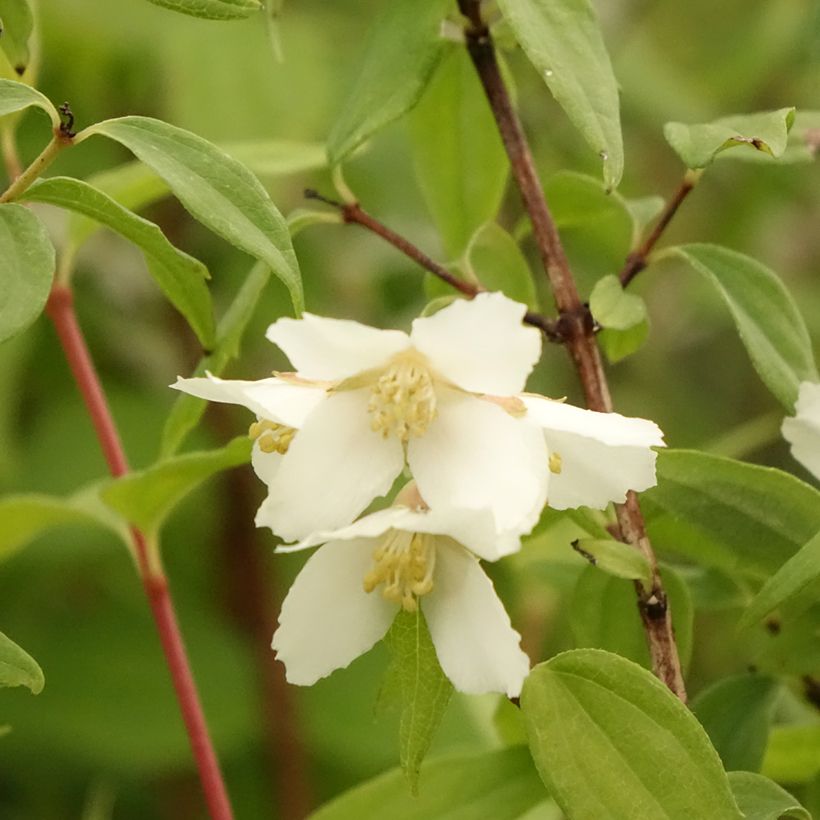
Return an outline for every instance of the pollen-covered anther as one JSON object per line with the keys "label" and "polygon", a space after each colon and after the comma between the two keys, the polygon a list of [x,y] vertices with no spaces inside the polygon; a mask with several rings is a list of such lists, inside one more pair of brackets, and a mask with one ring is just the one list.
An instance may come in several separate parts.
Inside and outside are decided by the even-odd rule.
{"label": "pollen-covered anther", "polygon": [[436,415],[436,397],[431,374],[425,364],[416,357],[401,356],[396,358],[372,386],[372,391],[368,404],[368,410],[371,416],[371,428],[386,438],[392,434],[397,436],[402,442],[407,442],[411,436],[422,436]]}
{"label": "pollen-covered anther", "polygon": [[430,592],[433,587],[433,573],[435,565],[435,549],[432,536],[427,534],[390,530],[380,542],[373,554],[374,565],[364,578],[363,587],[366,592],[373,592],[378,586],[383,585],[382,595],[387,600],[400,605],[407,611],[413,612],[417,610],[418,598]]}
{"label": "pollen-covered anther", "polygon": [[549,469],[552,474],[560,474],[562,470],[562,458],[560,454],[555,452],[549,454]]}
{"label": "pollen-covered anther", "polygon": [[286,453],[296,432],[294,428],[266,420],[260,420],[250,425],[248,436],[258,443],[260,450],[266,453]]}

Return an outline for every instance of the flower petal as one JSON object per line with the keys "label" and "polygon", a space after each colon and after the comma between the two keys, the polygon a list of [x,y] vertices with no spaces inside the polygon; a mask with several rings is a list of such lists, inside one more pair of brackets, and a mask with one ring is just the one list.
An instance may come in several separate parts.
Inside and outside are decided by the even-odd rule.
{"label": "flower petal", "polygon": [[274,377],[253,381],[221,379],[209,373],[205,377],[179,378],[171,387],[194,396],[212,401],[244,406],[262,418],[292,427],[299,428],[307,416],[326,395],[326,389]]}
{"label": "flower petal", "polygon": [[422,437],[411,439],[408,444],[408,462],[422,496],[432,509],[451,507],[471,509],[488,509],[494,514],[496,532],[512,531],[521,534],[528,532],[537,521],[545,501],[549,475],[547,450],[540,429],[520,419],[514,418],[495,403],[455,391],[438,389],[438,415]]}
{"label": "flower petal", "polygon": [[480,567],[478,560],[452,542],[437,542],[436,564],[433,590],[421,599],[421,604],[442,669],[458,690],[468,693],[504,692],[510,697],[517,697],[530,666],[528,656],[520,649],[520,635],[512,628],[509,617],[495,591],[492,583]]}
{"label": "flower petal", "polygon": [[436,372],[457,386],[468,391],[503,396],[520,392],[541,351],[541,339],[539,330],[521,323],[527,308],[499,293],[483,293],[470,300],[457,300],[432,316],[414,320],[410,337],[414,347],[428,358]]}
{"label": "flower petal", "polygon": [[796,415],[783,420],[782,435],[791,445],[791,451],[794,458],[806,467],[820,481],[820,383],[804,382],[800,385],[798,398],[795,409]]}
{"label": "flower petal", "polygon": [[411,346],[407,334],[396,330],[382,330],[351,321],[317,316],[309,313],[304,313],[301,319],[283,318],[268,327],[266,337],[282,349],[301,376],[309,379],[326,380],[340,380],[383,365],[392,356]]}
{"label": "flower petal", "polygon": [[256,441],[253,446],[251,457],[252,466],[256,474],[265,484],[270,485],[281,463],[283,455],[277,452],[264,452]]}
{"label": "flower petal", "polygon": [[277,652],[277,658],[285,664],[287,680],[292,684],[310,685],[335,670],[346,666],[357,657],[370,649],[386,633],[398,609],[377,593],[365,593],[362,580],[371,567],[374,541],[370,539],[358,539],[353,541],[328,543],[310,557],[292,585],[282,605],[278,628],[273,637],[272,646]]}
{"label": "flower petal", "polygon": [[315,531],[328,530],[346,525],[376,497],[386,493],[403,466],[404,458],[401,443],[394,437],[384,438],[371,430],[367,406],[370,390],[361,389],[330,394],[309,416],[294,438],[269,487],[269,494],[257,513],[256,525],[269,527],[285,540],[298,540]]}
{"label": "flower petal", "polygon": [[644,419],[625,417],[615,413],[601,413],[587,410],[541,397],[526,395],[521,397],[527,408],[527,418],[543,427],[549,453],[560,456],[560,472],[551,476],[548,502],[555,510],[585,506],[603,510],[609,502],[624,502],[628,490],[642,491],[656,485],[655,464],[657,455],[651,447],[663,446],[662,431],[652,422]]}

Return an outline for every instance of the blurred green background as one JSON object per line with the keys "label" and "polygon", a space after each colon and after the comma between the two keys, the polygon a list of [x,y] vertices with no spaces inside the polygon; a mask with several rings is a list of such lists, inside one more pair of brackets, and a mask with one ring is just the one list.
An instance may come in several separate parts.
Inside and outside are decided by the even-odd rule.
{"label": "blurred green background", "polygon": [[[42,663],[47,687],[36,699],[22,689],[0,691],[0,721],[14,727],[0,742],[0,817],[4,820],[195,818],[204,815],[186,741],[145,601],[128,555],[106,535],[76,529],[45,537],[0,564],[0,627]],[[396,718],[373,713],[387,654],[380,648],[309,690],[287,687],[269,648],[278,602],[304,559],[272,556],[273,538],[250,523],[263,491],[247,468],[214,478],[176,511],[163,537],[166,565],[206,710],[239,818],[289,817],[397,763]],[[280,23],[285,62],[275,61],[262,18],[223,24],[186,18],[140,0],[40,0],[43,45],[40,89],[56,102],[70,101],[79,126],[131,112],[159,117],[217,142],[267,138],[324,141],[356,71],[363,35],[383,0],[290,0]],[[669,196],[684,171],[661,135],[667,119],[696,122],[728,114],[787,106],[820,110],[820,7],[811,0],[670,4],[622,0],[599,5],[621,89],[627,165],[622,194]],[[641,274],[635,287],[649,302],[652,325],[648,345],[610,372],[617,409],[657,420],[672,447],[697,447],[802,473],[779,436],[780,411],[750,367],[724,308],[700,279],[681,267],[668,263]],[[134,468],[152,463],[173,394],[165,385],[190,372],[199,357],[195,339],[154,287],[133,247],[103,231],[84,249],[75,281],[78,310]],[[668,241],[715,241],[757,257],[778,272],[799,301],[814,338],[820,338],[820,169],[726,161],[711,168],[668,232]],[[106,474],[102,457],[50,325],[42,317],[33,329],[0,347],[0,492],[68,493]],[[424,306],[423,276],[406,259],[357,227],[318,226],[295,238],[310,311],[387,326],[404,326]],[[573,644],[564,606],[584,563],[560,539],[532,546],[547,555],[536,574],[527,555],[493,568],[498,587],[536,660]],[[433,253],[442,249],[416,182],[406,122],[389,127],[346,168],[346,179],[368,210]],[[510,54],[521,110],[544,179],[562,168],[598,174],[597,163],[521,54]],[[167,200],[148,211],[174,242],[209,265],[218,312],[227,305],[252,262],[197,226],[174,201]],[[690,692],[719,676],[746,668],[750,649],[734,641],[731,619],[713,599],[697,616]],[[285,362],[262,335],[267,324],[289,311],[285,289],[272,280],[228,376],[257,379]],[[455,698],[433,751],[488,749],[500,742],[492,722],[494,698]],[[585,295],[599,276],[617,271],[628,248],[604,225],[586,225],[565,235]],[[58,158],[53,172],[83,176],[130,159],[116,144],[92,140]],[[577,401],[580,395],[562,349],[546,349],[531,388]],[[240,409],[213,407],[189,445],[208,448],[243,432],[251,418]],[[284,214],[302,205],[305,185],[333,193],[327,173],[264,179]],[[21,154],[30,161],[48,138],[42,116],[29,113],[20,131]],[[516,195],[508,192],[500,221],[511,228],[521,214]],[[42,210],[58,236],[62,223],[58,211]]]}

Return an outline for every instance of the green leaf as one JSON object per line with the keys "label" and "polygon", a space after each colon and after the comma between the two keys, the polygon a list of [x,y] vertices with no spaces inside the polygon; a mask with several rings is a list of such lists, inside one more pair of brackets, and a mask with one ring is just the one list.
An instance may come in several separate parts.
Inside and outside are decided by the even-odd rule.
{"label": "green leaf", "polygon": [[[495,219],[503,196],[509,169],[507,158],[490,107],[465,48],[453,45],[438,67],[423,96],[410,117],[415,172],[428,207],[441,236],[445,252],[451,259],[460,256],[473,235],[483,224]],[[440,127],[445,121],[448,128]]]}
{"label": "green leaf", "polygon": [[401,699],[400,742],[400,763],[414,794],[417,789],[420,768],[452,695],[453,687],[442,671],[423,615],[419,609],[413,613],[400,610],[387,634],[386,640],[392,654],[390,677],[399,690]]}
{"label": "green leaf", "polygon": [[92,525],[101,526],[117,534],[125,543],[129,540],[121,523],[99,499],[97,485],[93,485],[67,498],[37,494],[8,495],[0,499],[0,519],[3,523],[0,533],[0,560],[5,559],[47,530],[66,525]]}
{"label": "green leaf", "polygon": [[311,816],[311,820],[361,820],[376,815],[391,820],[517,820],[532,807],[544,801],[546,794],[525,749],[517,747],[471,756],[444,758],[429,762],[424,769],[424,787],[417,797],[408,797],[406,782],[400,770],[395,769],[356,787],[322,807]]}
{"label": "green leaf", "polygon": [[610,275],[598,280],[591,294],[589,301],[590,309],[596,321],[603,327],[618,330],[627,330],[645,321],[646,317],[646,305],[640,297],[625,291],[616,275]]}
{"label": "green leaf", "polygon": [[39,694],[44,686],[44,678],[42,670],[35,660],[20,647],[0,631],[0,686],[10,687],[23,685],[30,689],[33,694]]}
{"label": "green leaf", "polygon": [[690,708],[706,730],[726,769],[736,769],[756,772],[760,769],[768,740],[773,707],[781,687],[776,680],[763,676],[746,674],[723,679],[701,692],[692,702]]}
{"label": "green leaf", "polygon": [[165,519],[179,502],[205,480],[217,472],[246,463],[250,459],[251,443],[247,437],[238,437],[221,449],[187,454],[161,461],[143,471],[134,472],[113,481],[101,491],[102,498],[110,507],[151,537],[158,531]]}
{"label": "green leaf", "polygon": [[7,79],[0,79],[0,117],[34,106],[42,109],[49,115],[53,128],[59,128],[61,121],[59,113],[47,97],[29,86],[19,82]]}
{"label": "green leaf", "polygon": [[813,162],[816,158],[820,144],[820,111],[810,111],[798,110],[795,115],[795,120],[789,136],[789,141],[786,150],[781,158],[781,162]]}
{"label": "green leaf", "polygon": [[259,0],[150,0],[153,4],[191,16],[213,20],[233,20],[246,18],[259,11],[262,7]]}
{"label": "green leaf", "polygon": [[210,275],[201,262],[178,249],[170,243],[157,225],[135,214],[101,191],[82,181],[66,177],[53,177],[35,182],[22,196],[23,200],[48,203],[86,216],[112,229],[139,247],[144,254],[148,268],[160,288],[187,320],[205,348],[214,343],[214,324],[210,294],[205,281]]}
{"label": "green leaf", "polygon": [[624,161],[619,109],[618,87],[594,9],[588,0],[499,0],[499,5],[526,54],[547,84],[556,100],[593,150],[602,157],[604,181],[608,190],[616,187],[621,179]]}
{"label": "green leaf", "polygon": [[627,580],[640,580],[648,584],[651,579],[651,571],[647,559],[633,547],[620,541],[612,539],[582,539],[573,543],[573,547],[594,566],[610,575]]}
{"label": "green leaf", "polygon": [[802,317],[792,297],[779,278],[768,268],[747,256],[716,245],[704,244],[689,244],[668,249],[663,255],[677,256],[686,261],[715,287],[726,303],[753,364],[764,383],[789,411],[793,412],[800,382],[818,380],[810,338]]}
{"label": "green leaf", "polygon": [[375,23],[364,49],[363,63],[353,87],[329,136],[327,148],[330,164],[335,166],[375,133],[408,112],[419,100],[448,44],[440,36],[440,26],[452,6],[450,0],[393,0],[382,7],[383,11]]}
{"label": "green leaf", "polygon": [[740,626],[749,626],[766,616],[769,612],[802,594],[815,584],[820,576],[820,532],[818,532],[768,580],[743,613],[740,622]]}
{"label": "green leaf", "polygon": [[776,781],[786,783],[805,783],[810,781],[820,773],[820,723],[816,722],[812,724],[780,726],[774,727],[771,733],[762,768],[762,774]]}
{"label": "green leaf", "polygon": [[30,51],[28,43],[32,33],[34,22],[32,12],[27,0],[0,0],[0,48],[5,54],[17,75],[22,76],[25,72],[30,60]]}
{"label": "green leaf", "polygon": [[623,199],[624,204],[632,220],[633,227],[631,247],[637,246],[647,225],[660,215],[665,205],[664,199],[656,194],[644,197]]}
{"label": "green leaf", "polygon": [[811,820],[811,816],[793,796],[776,783],[761,775],[745,771],[733,771],[728,773],[729,782],[736,801],[747,820],[785,820],[789,817],[793,820]]}
{"label": "green leaf", "polygon": [[[270,269],[262,262],[255,264],[244,281],[234,300],[218,325],[216,335],[216,344],[212,353],[202,358],[192,376],[204,376],[207,371],[220,376],[230,360],[238,356],[242,336],[253,314],[259,299],[270,278]],[[207,406],[206,401],[184,393],[179,393],[164,425],[160,449],[160,458],[168,458],[177,451],[190,431],[197,425]]]}
{"label": "green leaf", "polygon": [[471,238],[465,254],[465,261],[471,277],[476,280],[487,290],[500,291],[512,299],[533,308],[536,304],[536,295],[532,272],[526,259],[518,245],[509,233],[493,221],[480,227]]}
{"label": "green leaf", "polygon": [[260,140],[245,140],[221,144],[219,147],[232,157],[246,166],[255,174],[264,177],[277,177],[302,173],[327,167],[327,157],[324,143],[304,142],[290,140],[262,139]]}
{"label": "green leaf", "polygon": [[294,237],[304,229],[319,224],[343,224],[343,219],[340,213],[336,211],[321,211],[308,208],[298,208],[287,215],[287,223],[291,236]]}
{"label": "green leaf", "polygon": [[235,246],[267,264],[288,288],[295,311],[300,314],[304,303],[300,272],[285,221],[258,180],[246,167],[204,139],[162,121],[144,117],[130,116],[98,123],[84,130],[75,141],[79,141],[95,134],[101,134],[125,145],[142,161],[162,177],[185,207],[197,220]]}
{"label": "green leaf", "polygon": [[644,344],[648,337],[650,327],[648,317],[643,321],[626,330],[604,329],[598,334],[598,340],[608,360],[613,364],[618,362],[638,351]]}
{"label": "green leaf", "polygon": [[[569,619],[576,646],[603,649],[625,657],[649,669],[651,664],[645,633],[637,607],[635,588],[627,580],[609,575],[591,566],[584,569],[577,581],[570,602]],[[662,567],[662,576],[670,605],[680,658],[685,669],[688,665],[692,653],[693,613],[690,595],[685,584],[670,567]]]}
{"label": "green leaf", "polygon": [[820,529],[820,492],[787,473],[771,468],[762,467],[693,451],[665,450],[659,452],[657,464],[658,485],[641,496],[652,539],[663,549],[671,549],[701,564],[735,572],[770,576]]}
{"label": "green leaf", "polygon": [[55,252],[45,228],[40,221],[29,209],[17,204],[0,204],[0,343],[19,333],[32,324],[44,309],[51,287],[55,266]]}
{"label": "green leaf", "polygon": [[586,649],[565,652],[534,668],[524,683],[521,703],[534,762],[550,793],[569,817],[608,820],[707,818],[714,820],[741,819],[719,759],[701,726],[690,712],[651,672],[621,657],[600,650]]}
{"label": "green leaf", "polygon": [[703,124],[690,125],[674,122],[667,123],[664,127],[664,137],[689,169],[705,168],[723,151],[738,146],[747,146],[776,158],[783,154],[787,145],[788,135],[795,118],[795,109],[791,107],[775,111],[731,116]]}

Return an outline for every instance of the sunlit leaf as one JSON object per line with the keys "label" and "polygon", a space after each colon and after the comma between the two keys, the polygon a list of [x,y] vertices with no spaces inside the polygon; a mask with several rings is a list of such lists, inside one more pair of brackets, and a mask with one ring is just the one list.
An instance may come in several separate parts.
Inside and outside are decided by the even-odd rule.
{"label": "sunlit leaf", "polygon": [[351,91],[340,110],[340,114],[328,139],[327,151],[330,163],[335,166],[376,132],[408,112],[418,101],[447,45],[440,35],[441,24],[451,8],[451,0],[393,0],[383,6],[365,46],[361,69]]}
{"label": "sunlit leaf", "polygon": [[104,135],[125,145],[142,161],[162,177],[185,207],[197,220],[235,246],[267,264],[288,288],[295,311],[300,314],[304,302],[300,272],[285,220],[273,204],[268,194],[253,174],[243,165],[206,140],[162,121],[144,117],[130,116],[101,122],[87,128],[77,136],[77,142],[94,134]]}
{"label": "sunlit leaf", "polygon": [[739,146],[746,146],[776,158],[782,155],[787,146],[788,134],[794,122],[795,109],[790,107],[776,111],[726,117],[704,124],[688,125],[671,121],[664,126],[664,136],[688,168],[696,169],[706,167],[723,151]]}
{"label": "sunlit leaf", "polygon": [[691,704],[692,710],[706,730],[727,770],[759,771],[762,762],[768,739],[773,706],[780,689],[778,682],[767,676],[746,674],[723,679],[698,694]]}
{"label": "sunlit leaf", "polygon": [[622,176],[624,163],[617,84],[595,12],[588,0],[499,0],[499,4],[523,49],[573,123],[593,150],[602,157],[605,186],[610,189],[617,186]]}
{"label": "sunlit leaf", "polygon": [[646,317],[646,306],[643,300],[634,294],[626,292],[621,285],[617,276],[610,275],[599,280],[590,295],[589,302],[590,309],[596,321],[603,327],[618,330],[627,330],[643,322]]}
{"label": "sunlit leaf", "polygon": [[42,670],[35,660],[20,647],[0,631],[0,687],[25,686],[30,689],[33,694],[39,694],[44,686],[44,678]]}
{"label": "sunlit leaf", "polygon": [[776,726],[771,732],[762,767],[762,774],[776,781],[784,783],[805,783],[810,781],[820,773],[820,721],[808,724]]}
{"label": "sunlit leaf", "polygon": [[[477,229],[497,216],[508,175],[508,161],[490,109],[471,61],[464,48],[454,45],[440,64],[410,119],[415,171],[428,207],[441,236],[445,252],[450,259],[459,256]],[[444,121],[448,128],[440,127]]]}
{"label": "sunlit leaf", "polygon": [[47,97],[29,86],[19,82],[7,79],[0,79],[0,117],[34,106],[40,108],[46,112],[50,118],[54,128],[58,128],[61,122],[59,113]]}
{"label": "sunlit leaf", "polygon": [[761,775],[745,771],[731,771],[728,776],[734,797],[747,820],[812,820],[810,815],[793,796],[775,782]]}
{"label": "sunlit leaf", "polygon": [[0,37],[0,48],[5,54],[9,62],[18,76],[24,75],[30,59],[29,39],[32,33],[34,22],[32,12],[28,0],[0,0],[0,29],[3,33]]}
{"label": "sunlit leaf", "polygon": [[226,20],[243,19],[259,11],[262,7],[259,0],[148,0],[156,5],[191,16],[213,20]]}
{"label": "sunlit leaf", "polygon": [[633,820],[637,817],[669,819],[707,817],[711,820],[739,820],[742,816],[735,803],[719,758],[693,714],[651,672],[617,655],[590,648],[563,653],[535,667],[523,685],[521,705],[527,727],[530,748],[536,766],[549,791],[569,817]]}
{"label": "sunlit leaf", "polygon": [[625,330],[619,330],[604,328],[598,335],[599,343],[609,361],[614,364],[640,350],[648,338],[650,327],[648,317],[641,322]]}
{"label": "sunlit leaf", "polygon": [[391,652],[390,685],[397,690],[401,702],[400,739],[400,762],[414,793],[417,788],[420,768],[453,693],[453,687],[442,671],[423,615],[420,610],[412,613],[401,610],[387,634],[386,639]]}
{"label": "sunlit leaf", "polygon": [[641,496],[652,539],[664,549],[671,549],[703,565],[731,571],[766,576],[774,573],[820,529],[820,492],[791,475],[776,469],[762,467],[694,451],[664,450],[659,452],[657,464],[658,485]]}
{"label": "sunlit leaf", "polygon": [[375,806],[380,817],[399,820],[519,820],[532,807],[544,801],[546,794],[525,749],[518,747],[472,756],[446,758],[430,761],[423,769],[423,785],[417,797],[408,796],[407,784],[400,769],[395,769],[356,787],[322,807],[311,816],[311,820],[359,820],[373,816]]}
{"label": "sunlit leaf", "polygon": [[724,300],[735,322],[738,332],[754,366],[764,383],[789,411],[793,412],[800,382],[818,380],[810,338],[802,317],[791,295],[774,272],[752,258],[720,246],[707,244],[689,244],[668,249],[664,255],[681,257],[713,285]]}
{"label": "sunlit leaf", "polygon": [[[203,376],[207,370],[218,377],[230,361],[238,355],[242,336],[253,314],[260,297],[270,278],[270,269],[261,261],[253,267],[243,282],[233,302],[217,326],[216,343],[212,352],[201,359],[192,376]],[[167,458],[177,451],[190,431],[197,425],[207,406],[207,402],[185,393],[179,392],[166,420],[161,439],[160,454],[162,458]]]}
{"label": "sunlit leaf", "polygon": [[143,471],[133,472],[113,481],[101,491],[102,498],[110,507],[150,536],[157,532],[165,519],[180,501],[206,479],[218,472],[247,462],[250,458],[251,442],[247,437],[238,437],[221,449],[187,454],[160,461]]}
{"label": "sunlit leaf", "polygon": [[163,292],[185,317],[205,347],[210,347],[214,340],[214,324],[210,294],[205,281],[209,276],[206,268],[201,262],[173,246],[167,239],[158,226],[127,209],[101,191],[82,181],[66,177],[53,177],[35,182],[22,196],[22,200],[48,203],[86,216],[112,229],[139,247],[144,253],[149,270]]}
{"label": "sunlit leaf", "polygon": [[40,221],[29,209],[17,204],[0,204],[0,343],[17,334],[34,322],[44,309],[51,287],[55,266],[55,252],[45,228]]}

